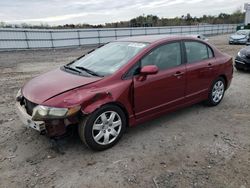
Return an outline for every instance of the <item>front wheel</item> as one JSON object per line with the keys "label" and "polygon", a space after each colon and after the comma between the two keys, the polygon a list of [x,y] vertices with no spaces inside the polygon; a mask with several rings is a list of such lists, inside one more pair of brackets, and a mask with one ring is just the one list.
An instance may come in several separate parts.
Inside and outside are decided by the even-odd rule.
{"label": "front wheel", "polygon": [[112,105],[105,105],[88,116],[84,118],[82,122],[79,124],[78,128],[78,132],[81,139],[88,147],[94,150],[102,150],[107,149],[111,147],[117,143],[123,134],[125,130],[126,126],[126,117],[124,113],[118,106]]}
{"label": "front wheel", "polygon": [[225,80],[221,77],[220,77],[214,81],[210,90],[209,95],[207,102],[208,105],[210,106],[214,106],[218,105],[221,101],[223,99],[226,87],[225,84]]}

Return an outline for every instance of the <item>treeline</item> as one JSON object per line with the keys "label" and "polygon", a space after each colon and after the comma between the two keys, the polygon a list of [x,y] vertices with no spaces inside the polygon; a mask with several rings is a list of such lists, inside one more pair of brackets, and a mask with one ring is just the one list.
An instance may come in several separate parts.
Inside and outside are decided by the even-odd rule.
{"label": "treeline", "polygon": [[49,28],[54,29],[81,28],[110,28],[133,27],[143,27],[166,26],[170,26],[187,25],[210,24],[237,24],[244,23],[244,21],[245,13],[240,10],[237,10],[231,14],[221,13],[219,15],[215,16],[208,15],[204,15],[201,17],[194,17],[189,14],[185,15],[180,16],[182,17],[168,18],[159,18],[158,16],[154,15],[145,15],[139,16],[128,21],[122,21],[118,22],[101,24],[97,25],[85,24],[67,24],[63,25],[51,26],[47,24],[33,25],[25,23],[19,24],[9,24],[2,22],[0,22],[0,28]]}

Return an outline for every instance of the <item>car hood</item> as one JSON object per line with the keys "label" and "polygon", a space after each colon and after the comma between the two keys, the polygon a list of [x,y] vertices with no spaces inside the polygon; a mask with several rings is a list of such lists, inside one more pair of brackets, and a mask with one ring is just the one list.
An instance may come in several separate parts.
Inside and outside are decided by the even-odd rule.
{"label": "car hood", "polygon": [[101,77],[86,77],[72,74],[64,71],[58,68],[58,69],[49,72],[41,75],[35,78],[34,78],[27,83],[26,83],[22,89],[22,92],[23,96],[32,102],[38,104],[40,104],[53,97],[77,87],[84,86],[102,79]]}
{"label": "car hood", "polygon": [[250,57],[250,46],[246,47],[240,50],[241,54],[246,55],[244,56]]}
{"label": "car hood", "polygon": [[241,39],[247,38],[246,37],[246,35],[241,35],[233,34],[235,35],[231,35],[230,38],[234,39],[238,39],[236,40]]}

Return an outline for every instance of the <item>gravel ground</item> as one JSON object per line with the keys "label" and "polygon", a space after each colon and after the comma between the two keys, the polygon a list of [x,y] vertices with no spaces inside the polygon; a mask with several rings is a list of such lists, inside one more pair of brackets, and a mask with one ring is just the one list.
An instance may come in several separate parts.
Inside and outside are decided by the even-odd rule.
{"label": "gravel ground", "polygon": [[[39,135],[36,131],[23,127],[15,112],[14,103],[14,97],[18,89],[27,81],[33,77],[64,64],[84,53],[87,49],[76,49],[46,50],[32,51],[0,52],[0,83],[1,87],[0,94],[0,187],[96,187],[195,187],[213,187],[246,188],[250,186],[250,73],[235,71],[232,85],[227,91],[223,101],[219,106],[211,108],[198,104],[161,117],[157,119],[129,129],[117,145],[111,149],[101,152],[93,152],[86,148],[81,142],[76,133],[62,139],[56,143],[44,136]],[[244,46],[236,45],[228,45],[227,35],[208,38],[211,42],[224,52],[234,56]]]}

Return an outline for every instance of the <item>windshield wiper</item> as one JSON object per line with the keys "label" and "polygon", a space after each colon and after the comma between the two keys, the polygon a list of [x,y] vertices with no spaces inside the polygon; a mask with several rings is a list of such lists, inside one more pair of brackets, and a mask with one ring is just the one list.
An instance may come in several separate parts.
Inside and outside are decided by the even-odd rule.
{"label": "windshield wiper", "polygon": [[78,66],[74,67],[81,70],[82,70],[94,76],[103,77],[103,76],[91,70],[84,67]]}
{"label": "windshield wiper", "polygon": [[62,66],[66,69],[76,72],[78,72],[80,74],[82,72],[68,65],[66,65]]}

